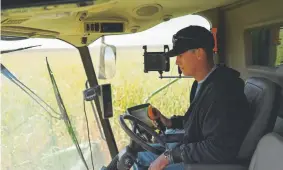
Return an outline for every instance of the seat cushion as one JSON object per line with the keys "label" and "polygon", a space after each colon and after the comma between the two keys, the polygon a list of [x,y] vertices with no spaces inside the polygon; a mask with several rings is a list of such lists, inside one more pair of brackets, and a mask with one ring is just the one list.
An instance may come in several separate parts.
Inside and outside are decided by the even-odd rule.
{"label": "seat cushion", "polygon": [[278,134],[278,133],[273,132],[264,136],[260,141],[252,158],[252,160],[249,167],[249,170],[282,170],[283,168],[283,137]]}

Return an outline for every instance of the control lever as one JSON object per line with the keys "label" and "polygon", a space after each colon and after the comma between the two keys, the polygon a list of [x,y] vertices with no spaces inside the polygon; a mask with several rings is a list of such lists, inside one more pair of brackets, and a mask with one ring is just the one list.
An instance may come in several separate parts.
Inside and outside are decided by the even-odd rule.
{"label": "control lever", "polygon": [[156,119],[157,115],[156,114],[153,110],[152,106],[150,104],[148,107],[148,116],[151,120],[156,122],[157,126],[158,129],[161,130],[161,131],[164,135],[166,128],[162,122],[160,118],[160,117]]}

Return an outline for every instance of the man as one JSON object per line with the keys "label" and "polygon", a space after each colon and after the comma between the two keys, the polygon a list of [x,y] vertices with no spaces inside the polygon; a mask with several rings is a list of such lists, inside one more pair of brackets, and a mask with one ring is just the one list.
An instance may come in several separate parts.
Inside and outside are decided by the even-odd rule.
{"label": "man", "polygon": [[185,76],[193,76],[195,80],[190,94],[191,104],[184,116],[176,116],[169,119],[162,115],[159,110],[155,109],[156,114],[167,128],[180,129],[184,129],[185,133],[182,141],[177,144],[169,144],[169,149],[159,156],[149,152],[138,152],[138,163],[149,166],[149,170],[166,169],[184,169],[183,163],[188,164],[196,164],[194,163],[206,164],[223,163],[221,164],[234,163],[241,144],[247,132],[251,119],[248,112],[248,102],[244,93],[244,82],[240,77],[240,73],[230,68],[223,66],[214,66],[213,57],[214,39],[212,33],[203,27],[197,26],[189,26],[177,32],[173,37],[173,49],[164,55],[170,57],[177,56],[176,63],[180,68],[182,72]]}

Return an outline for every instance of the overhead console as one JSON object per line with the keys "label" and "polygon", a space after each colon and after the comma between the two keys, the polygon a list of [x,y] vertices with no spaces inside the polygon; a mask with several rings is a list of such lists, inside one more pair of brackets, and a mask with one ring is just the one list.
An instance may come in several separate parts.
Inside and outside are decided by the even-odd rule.
{"label": "overhead console", "polygon": [[123,22],[111,22],[105,21],[107,22],[85,22],[84,25],[84,29],[85,33],[123,33],[125,30],[125,23]]}

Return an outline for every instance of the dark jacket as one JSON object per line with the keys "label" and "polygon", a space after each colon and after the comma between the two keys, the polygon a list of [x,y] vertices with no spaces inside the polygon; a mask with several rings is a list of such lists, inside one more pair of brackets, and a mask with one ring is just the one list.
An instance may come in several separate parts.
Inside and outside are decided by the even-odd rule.
{"label": "dark jacket", "polygon": [[237,154],[244,137],[246,134],[250,125],[251,119],[248,112],[248,102],[244,93],[244,82],[240,77],[240,73],[230,68],[223,66],[218,66],[203,83],[197,95],[195,96],[197,82],[194,82],[191,92],[191,104],[184,116],[179,116],[171,118],[173,128],[178,128],[186,130],[183,140],[172,152],[173,159],[175,163],[181,162],[188,163],[235,163]]}

